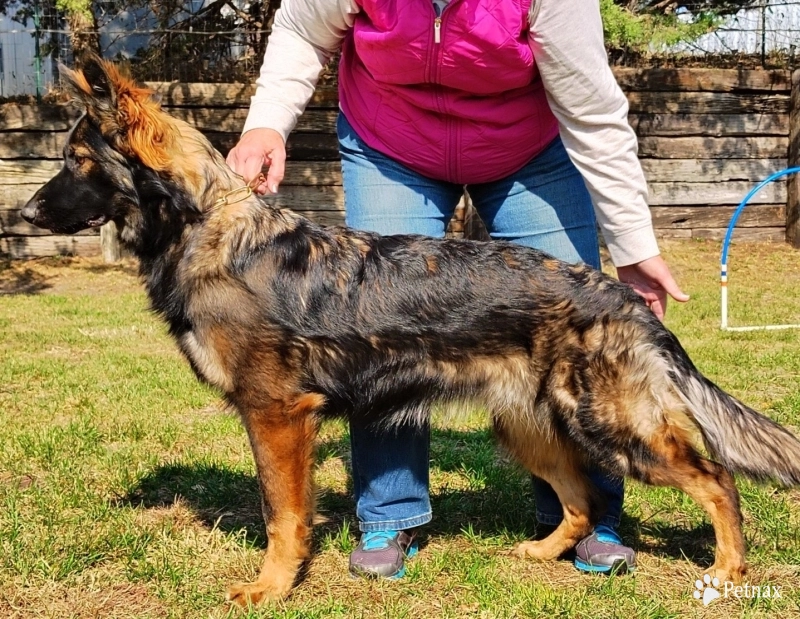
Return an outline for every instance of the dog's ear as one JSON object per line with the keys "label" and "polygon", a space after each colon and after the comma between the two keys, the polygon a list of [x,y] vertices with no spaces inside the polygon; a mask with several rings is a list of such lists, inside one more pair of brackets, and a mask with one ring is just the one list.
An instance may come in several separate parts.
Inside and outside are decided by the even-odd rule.
{"label": "dog's ear", "polygon": [[76,70],[72,70],[59,62],[58,68],[62,85],[91,116],[109,115],[115,110],[117,97],[113,81],[110,77],[106,66],[101,59],[93,54],[83,56]]}
{"label": "dog's ear", "polygon": [[124,68],[91,54],[82,57],[80,68],[74,71],[60,65],[60,70],[64,84],[85,108],[89,117],[107,141],[121,153],[138,158],[148,167],[154,170],[168,169],[170,160],[173,155],[176,133],[169,117],[160,110],[160,106],[150,90],[136,83]]}
{"label": "dog's ear", "polygon": [[78,65],[80,68],[95,100],[106,102],[113,108],[116,103],[116,93],[114,83],[110,76],[105,64],[98,56],[92,53],[83,55]]}
{"label": "dog's ear", "polygon": [[60,77],[61,86],[74,98],[83,103],[87,97],[91,96],[91,88],[88,83],[82,72],[72,70],[62,63],[58,62],[58,73]]}

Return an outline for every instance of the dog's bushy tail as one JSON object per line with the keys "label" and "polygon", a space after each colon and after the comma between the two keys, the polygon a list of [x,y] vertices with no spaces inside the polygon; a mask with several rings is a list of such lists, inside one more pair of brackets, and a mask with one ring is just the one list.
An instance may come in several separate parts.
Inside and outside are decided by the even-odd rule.
{"label": "dog's bushy tail", "polygon": [[673,381],[701,432],[707,448],[713,457],[728,470],[733,473],[739,473],[757,481],[775,480],[787,486],[800,485],[800,440],[785,428],[726,393],[711,381],[701,375],[681,349],[681,354],[673,356]]}

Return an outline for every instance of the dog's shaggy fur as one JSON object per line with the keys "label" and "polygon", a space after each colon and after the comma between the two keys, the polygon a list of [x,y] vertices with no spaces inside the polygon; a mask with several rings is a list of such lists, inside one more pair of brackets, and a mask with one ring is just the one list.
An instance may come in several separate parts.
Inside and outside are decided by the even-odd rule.
{"label": "dog's shaggy fur", "polygon": [[[588,534],[604,506],[585,474],[588,462],[650,484],[674,486],[691,495],[709,514],[717,539],[716,561],[709,571],[720,580],[738,581],[746,571],[738,494],[731,473],[793,485],[800,483],[800,442],[783,428],[729,396],[699,374],[678,342],[630,288],[586,266],[565,264],[538,251],[508,244],[432,239],[416,236],[386,236],[315,224],[290,211],[268,208],[253,196],[240,201],[219,199],[243,184],[199,132],[164,113],[150,95],[112,65],[93,58],[81,71],[62,70],[62,75],[86,110],[69,134],[63,170],[37,192],[22,212],[25,220],[66,234],[114,220],[124,243],[137,255],[154,310],[163,317],[198,376],[220,389],[239,412],[250,439],[258,473],[269,543],[261,572],[255,582],[231,586],[228,597],[241,604],[288,595],[308,552],[313,506],[313,446],[321,418],[343,415],[359,423],[416,424],[426,420],[433,402],[479,402],[489,411],[501,443],[531,472],[552,484],[564,508],[564,522],[546,540],[521,542],[514,553],[540,560],[554,559]],[[693,444],[697,430],[715,461],[703,457]]]}

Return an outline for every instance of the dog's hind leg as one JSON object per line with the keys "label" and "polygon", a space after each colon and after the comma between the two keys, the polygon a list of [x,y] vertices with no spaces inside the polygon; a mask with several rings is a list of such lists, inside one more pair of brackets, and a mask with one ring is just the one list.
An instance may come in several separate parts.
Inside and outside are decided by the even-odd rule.
{"label": "dog's hind leg", "polygon": [[555,559],[574,546],[591,532],[595,521],[602,511],[603,501],[587,476],[576,446],[568,439],[564,439],[542,432],[526,420],[503,418],[495,418],[495,430],[501,443],[527,470],[549,483],[557,494],[563,509],[563,520],[551,535],[540,541],[525,541],[516,546],[511,553],[517,556],[533,558],[542,561]]}
{"label": "dog's hind leg", "polygon": [[739,497],[732,475],[719,464],[706,459],[697,452],[685,430],[674,425],[665,424],[659,431],[653,433],[646,442],[654,457],[631,460],[631,476],[652,485],[672,486],[683,491],[699,503],[709,516],[715,533],[716,541],[715,563],[706,573],[723,581],[740,582],[746,572],[745,551]]}
{"label": "dog's hind leg", "polygon": [[259,576],[254,582],[236,584],[229,587],[226,598],[241,606],[283,597],[289,593],[303,564],[310,556],[310,539],[314,502],[313,474],[314,444],[318,430],[316,412],[322,404],[322,397],[314,394],[304,394],[292,399],[289,403],[277,402],[263,409],[241,411],[243,422],[247,430],[256,463],[268,540],[267,550]]}

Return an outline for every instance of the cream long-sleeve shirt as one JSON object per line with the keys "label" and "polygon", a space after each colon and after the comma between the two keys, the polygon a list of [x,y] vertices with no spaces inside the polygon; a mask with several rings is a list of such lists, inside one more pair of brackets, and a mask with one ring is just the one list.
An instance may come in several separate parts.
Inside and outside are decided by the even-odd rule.
{"label": "cream long-sleeve shirt", "polygon": [[[597,0],[535,0],[530,12],[530,42],[551,108],[558,121],[561,137],[572,160],[582,175],[589,191],[603,235],[615,266],[626,266],[659,254],[647,201],[647,186],[637,155],[637,139],[627,120],[628,104],[608,65],[603,39],[602,25]],[[284,0],[277,13],[244,129],[273,128],[286,139],[313,94],[321,70],[337,49],[360,9],[354,0]]]}

